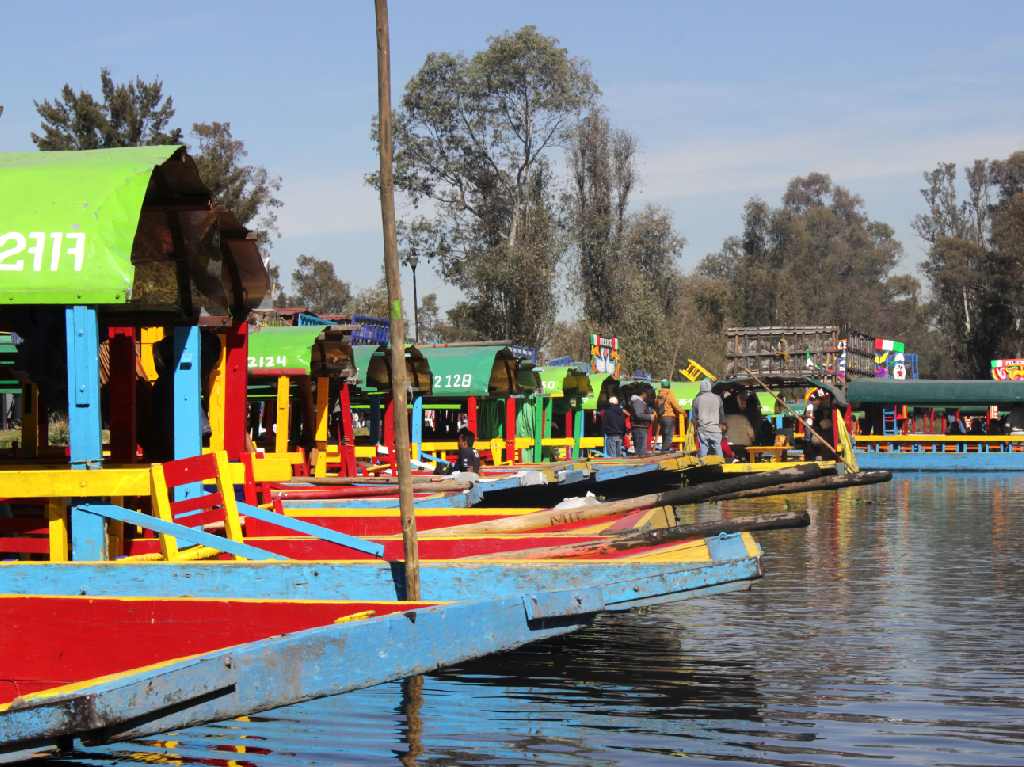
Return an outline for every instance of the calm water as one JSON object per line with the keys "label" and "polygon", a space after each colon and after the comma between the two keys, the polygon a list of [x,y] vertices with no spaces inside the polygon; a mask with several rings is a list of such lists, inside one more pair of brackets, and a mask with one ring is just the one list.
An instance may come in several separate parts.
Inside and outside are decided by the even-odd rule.
{"label": "calm water", "polygon": [[[749,764],[782,765],[1024,765],[1024,476],[914,477],[878,487],[722,505],[728,514],[809,508],[813,520],[811,529],[763,534],[767,574],[751,591],[603,619],[585,633],[474,662],[403,685],[397,683],[266,713],[249,720],[184,730],[164,740],[122,744],[88,752],[63,764],[310,765],[570,765]],[[705,519],[720,512],[708,506],[696,512]]]}

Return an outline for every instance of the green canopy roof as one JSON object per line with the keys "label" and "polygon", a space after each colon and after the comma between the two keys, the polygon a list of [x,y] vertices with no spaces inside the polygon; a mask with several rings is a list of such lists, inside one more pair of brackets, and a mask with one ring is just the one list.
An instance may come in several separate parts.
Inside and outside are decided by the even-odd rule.
{"label": "green canopy roof", "polygon": [[[357,386],[364,392],[370,394],[378,394],[390,391],[391,383],[390,350],[388,346],[358,345],[352,348],[356,374],[355,378]],[[428,362],[418,349],[410,346],[405,351],[406,370],[411,390],[415,393],[429,395],[431,391],[431,369]]]}
{"label": "green canopy roof", "polygon": [[581,396],[586,397],[592,394],[593,389],[589,375],[574,367],[568,366],[538,368],[538,370],[543,388],[543,395],[549,397],[562,397],[566,396],[573,397]]}
{"label": "green canopy roof", "polygon": [[0,333],[0,393],[20,393],[22,388],[20,383],[11,374],[14,364],[14,360],[17,350],[9,333]]}
{"label": "green canopy roof", "polygon": [[0,269],[4,269],[3,299],[5,303],[124,303],[129,296],[135,271],[130,257],[143,201],[154,169],[180,149],[177,145],[94,151],[0,153],[0,254]]}
{"label": "green canopy roof", "polygon": [[433,379],[432,397],[504,396],[514,393],[520,388],[517,382],[517,362],[511,350],[504,345],[483,346],[422,346],[416,347],[427,360]]}
{"label": "green canopy roof", "polygon": [[[249,237],[233,215],[210,204],[210,193],[182,147],[170,145],[81,151],[0,153],[0,270],[3,274],[2,304],[122,304],[130,301],[144,308],[197,310],[201,307],[240,313],[259,303],[268,287],[267,276],[254,239]],[[185,273],[177,267],[182,261],[189,267]]]}
{"label": "green canopy roof", "polygon": [[591,373],[587,375],[591,388],[591,392],[582,399],[582,409],[587,410],[596,410],[602,393],[602,387],[613,389],[617,387],[618,381],[612,375],[605,373]]}
{"label": "green canopy roof", "polygon": [[1024,382],[981,380],[931,380],[897,381],[886,379],[855,379],[849,382],[847,389],[847,399],[855,405],[870,404],[898,404],[954,408],[962,406],[1024,403]]}
{"label": "green canopy roof", "polygon": [[354,380],[356,371],[353,361],[352,349],[349,345],[347,334],[340,330],[332,330],[331,326],[318,325],[314,326],[279,326],[265,327],[250,334],[248,344],[248,367],[250,375],[259,376],[302,375],[339,375]]}

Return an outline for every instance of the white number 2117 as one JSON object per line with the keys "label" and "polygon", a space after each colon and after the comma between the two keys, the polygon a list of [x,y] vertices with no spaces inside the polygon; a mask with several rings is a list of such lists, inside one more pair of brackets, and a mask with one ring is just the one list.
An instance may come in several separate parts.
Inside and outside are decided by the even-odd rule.
{"label": "white number 2117", "polygon": [[86,234],[81,232],[30,232],[26,235],[19,232],[0,233],[0,271],[44,271],[57,272],[60,267],[62,255],[72,259],[74,272],[81,272],[85,256]]}

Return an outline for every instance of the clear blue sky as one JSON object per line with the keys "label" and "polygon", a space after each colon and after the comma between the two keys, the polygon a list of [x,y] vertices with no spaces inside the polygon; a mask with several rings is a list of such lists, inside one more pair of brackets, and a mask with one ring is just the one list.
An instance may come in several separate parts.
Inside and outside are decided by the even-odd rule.
{"label": "clear blue sky", "polygon": [[[817,169],[864,196],[870,216],[893,224],[905,247],[905,267],[912,268],[923,252],[908,223],[920,207],[921,173],[941,160],[965,163],[977,157],[1003,157],[1024,144],[1024,2],[725,3],[552,1],[478,2],[391,0],[394,91],[396,102],[406,81],[431,50],[476,52],[490,35],[532,24],[590,63],[613,122],[638,136],[643,176],[638,200],[670,207],[679,230],[689,241],[681,263],[687,269],[738,229],[742,203],[753,194],[777,203],[788,179]],[[228,120],[250,151],[250,159],[284,178],[279,239],[272,256],[286,274],[300,252],[334,260],[338,273],[358,287],[377,280],[382,251],[377,200],[361,179],[377,163],[368,136],[369,119],[377,105],[372,1],[218,2],[178,10],[171,5],[113,1],[89,4],[58,0],[47,5],[11,0],[3,5],[4,52],[0,85],[0,150],[31,149],[29,133],[39,125],[32,101],[55,97],[63,83],[96,91],[100,67],[109,66],[116,79],[161,77],[175,101],[179,126],[197,121]],[[443,306],[457,295],[429,276],[420,287],[440,289]]]}

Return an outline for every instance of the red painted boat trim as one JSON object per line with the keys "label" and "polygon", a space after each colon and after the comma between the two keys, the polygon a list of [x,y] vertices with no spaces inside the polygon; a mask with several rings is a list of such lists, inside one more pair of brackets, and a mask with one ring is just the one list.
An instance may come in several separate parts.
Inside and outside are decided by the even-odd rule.
{"label": "red painted boat trim", "polygon": [[73,597],[0,596],[0,703],[8,702],[19,695],[281,634],[329,624],[343,617],[370,611],[377,616],[422,607],[429,603],[373,602],[304,602],[182,599],[161,600]]}

